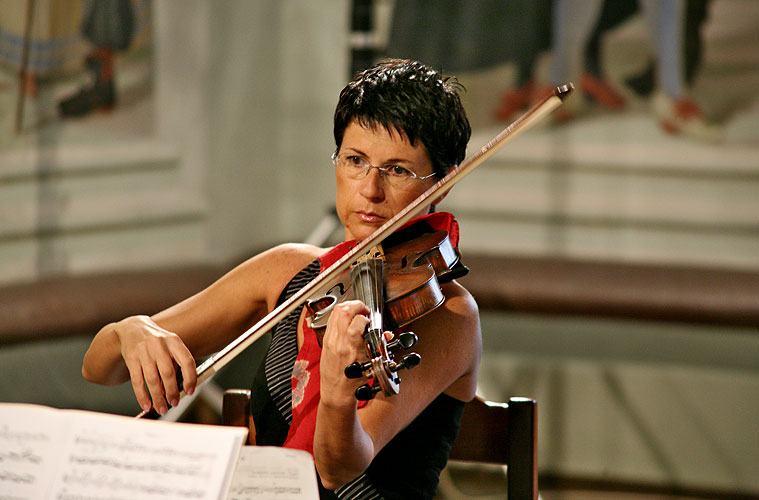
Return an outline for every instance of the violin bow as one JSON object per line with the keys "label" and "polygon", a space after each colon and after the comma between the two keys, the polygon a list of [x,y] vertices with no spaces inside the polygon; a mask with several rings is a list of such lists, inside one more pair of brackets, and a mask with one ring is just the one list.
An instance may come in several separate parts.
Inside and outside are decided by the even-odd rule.
{"label": "violin bow", "polygon": [[[572,83],[554,88],[552,93],[544,98],[487,143],[476,153],[459,165],[452,167],[449,173],[353,248],[318,276],[229,344],[198,366],[196,370],[198,385],[202,384],[276,325],[308,299],[325,284],[350,267],[353,262],[417,215],[432,200],[446,193],[457,183],[517,135],[531,127],[559,106],[573,89]],[[134,418],[142,418],[150,412],[144,410]],[[180,393],[180,399],[186,395],[183,388]]]}

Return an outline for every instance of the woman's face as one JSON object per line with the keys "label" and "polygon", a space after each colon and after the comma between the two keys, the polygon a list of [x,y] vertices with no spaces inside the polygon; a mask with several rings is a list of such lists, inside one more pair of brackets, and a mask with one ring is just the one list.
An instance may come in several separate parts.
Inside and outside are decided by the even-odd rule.
{"label": "woman's face", "polygon": [[[391,185],[385,175],[376,168],[369,169],[369,173],[364,177],[359,179],[351,178],[339,166],[336,170],[337,193],[336,206],[338,215],[345,228],[345,241],[354,239],[363,240],[423,193],[437,180],[433,177],[423,180],[413,179],[409,187],[401,188]],[[413,147],[405,136],[392,127],[389,131],[382,126],[367,129],[354,121],[346,127],[338,155],[361,158],[372,165],[383,167],[393,165],[397,165],[412,171],[421,177],[431,174],[433,170],[426,148],[418,139]]]}

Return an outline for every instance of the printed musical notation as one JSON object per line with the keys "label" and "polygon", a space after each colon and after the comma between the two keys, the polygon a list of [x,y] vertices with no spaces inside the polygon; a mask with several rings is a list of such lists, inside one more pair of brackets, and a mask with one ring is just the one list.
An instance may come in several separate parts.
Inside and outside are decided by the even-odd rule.
{"label": "printed musical notation", "polygon": [[37,421],[31,420],[27,412],[20,410],[9,415],[0,413],[0,496],[20,500],[43,498],[45,483],[44,471],[47,463],[51,460],[49,451],[56,443],[56,438],[49,433],[38,428],[36,424],[45,426],[50,424],[43,418]]}
{"label": "printed musical notation", "polygon": [[88,499],[131,500],[135,498],[170,500],[177,499],[218,500],[224,498],[241,448],[247,432],[244,428],[167,423],[72,410],[60,410],[34,405],[0,404],[0,498],[16,500],[35,500],[46,499],[67,500]]}
{"label": "printed musical notation", "polygon": [[241,452],[234,475],[227,500],[311,500],[319,497],[314,464],[311,455],[304,451],[262,446],[245,446]]}

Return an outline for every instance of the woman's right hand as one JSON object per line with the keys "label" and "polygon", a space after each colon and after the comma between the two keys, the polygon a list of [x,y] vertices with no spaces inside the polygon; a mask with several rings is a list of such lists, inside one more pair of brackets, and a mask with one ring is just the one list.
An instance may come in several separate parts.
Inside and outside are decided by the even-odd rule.
{"label": "woman's right hand", "polygon": [[113,326],[120,343],[121,355],[126,365],[136,398],[141,408],[145,411],[151,410],[151,405],[161,416],[168,411],[168,405],[174,406],[179,402],[180,390],[177,383],[176,368],[181,369],[183,389],[188,396],[194,392],[197,381],[195,360],[187,347],[178,335],[161,327],[148,316],[141,315],[128,317]]}

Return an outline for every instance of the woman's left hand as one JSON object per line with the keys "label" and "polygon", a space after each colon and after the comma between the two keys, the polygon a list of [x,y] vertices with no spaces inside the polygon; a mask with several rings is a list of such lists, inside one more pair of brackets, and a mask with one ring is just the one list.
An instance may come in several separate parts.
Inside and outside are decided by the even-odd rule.
{"label": "woman's left hand", "polygon": [[320,372],[321,400],[323,404],[335,407],[355,407],[356,402],[354,394],[356,388],[365,383],[364,379],[350,379],[345,375],[344,371],[347,366],[356,361],[363,363],[368,360],[363,334],[369,322],[368,316],[369,310],[363,303],[357,300],[351,300],[337,304],[331,314],[326,328],[322,343],[322,353],[320,363]]}

